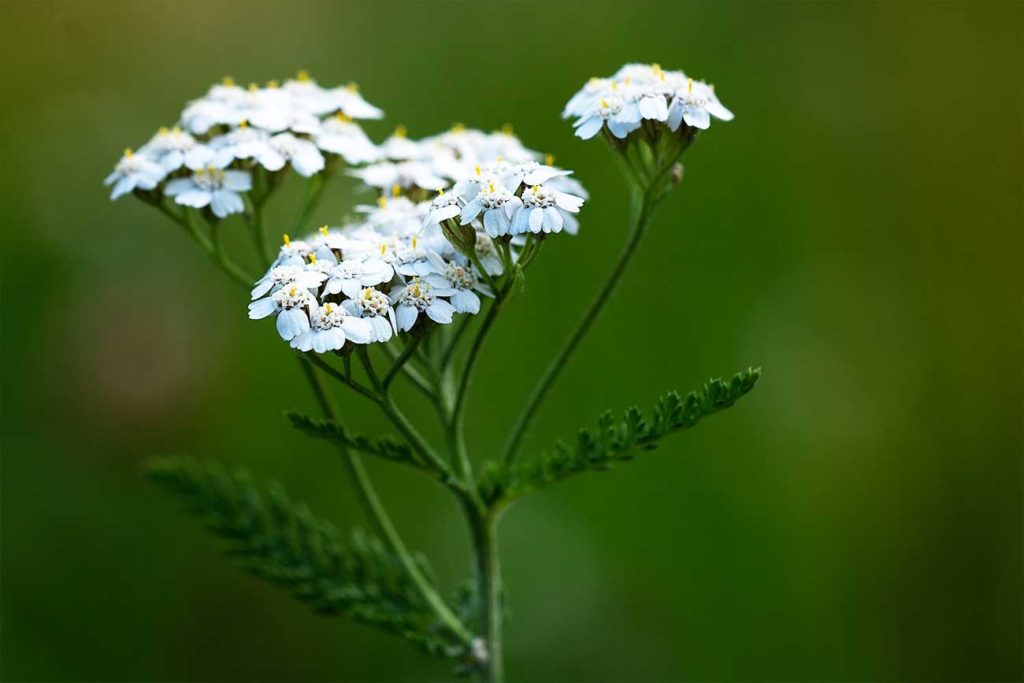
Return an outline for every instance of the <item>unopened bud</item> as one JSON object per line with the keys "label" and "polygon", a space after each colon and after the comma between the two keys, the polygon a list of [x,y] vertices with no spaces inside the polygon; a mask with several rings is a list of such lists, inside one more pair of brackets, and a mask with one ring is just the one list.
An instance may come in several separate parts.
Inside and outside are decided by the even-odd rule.
{"label": "unopened bud", "polygon": [[474,660],[482,664],[486,663],[489,658],[486,642],[483,638],[477,637],[471,641],[471,654]]}
{"label": "unopened bud", "polygon": [[459,253],[471,258],[475,255],[476,237],[476,232],[472,225],[461,225],[457,218],[450,218],[441,222],[441,228],[445,237]]}
{"label": "unopened bud", "polygon": [[674,186],[678,186],[682,179],[683,175],[683,166],[681,162],[677,162],[672,166],[671,173],[671,181]]}

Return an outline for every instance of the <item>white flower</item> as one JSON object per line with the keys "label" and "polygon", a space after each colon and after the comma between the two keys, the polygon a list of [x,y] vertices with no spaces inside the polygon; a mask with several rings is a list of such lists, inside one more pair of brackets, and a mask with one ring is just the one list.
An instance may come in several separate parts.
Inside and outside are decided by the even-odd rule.
{"label": "white flower", "polygon": [[459,197],[454,193],[445,193],[443,189],[439,188],[437,196],[430,202],[428,211],[422,223],[421,229],[425,229],[432,225],[437,225],[460,214],[460,204]]}
{"label": "white flower", "polygon": [[466,205],[461,212],[461,223],[465,225],[471,223],[482,211],[484,228],[489,236],[494,237],[509,234],[513,215],[523,207],[523,200],[515,196],[499,181],[490,180]]}
{"label": "white flower", "polygon": [[282,157],[287,160],[299,175],[309,177],[323,170],[325,166],[325,160],[315,144],[307,140],[299,138],[290,133],[281,133],[272,137],[269,142],[272,148]]}
{"label": "white flower", "polygon": [[309,290],[318,288],[328,277],[324,273],[294,265],[285,265],[272,268],[257,282],[250,295],[253,300],[264,296],[269,292],[274,292],[286,286],[295,285],[302,289]]}
{"label": "white flower", "polygon": [[421,159],[426,156],[424,148],[418,143],[408,138],[404,126],[398,126],[394,131],[391,136],[384,141],[379,147],[380,152],[385,159],[396,161],[400,161]]}
{"label": "white flower", "polygon": [[511,226],[510,234],[561,232],[567,221],[575,223],[575,219],[571,214],[577,214],[583,202],[581,198],[543,186],[534,186],[524,191],[522,197],[523,207],[516,213]]}
{"label": "white flower", "polygon": [[638,104],[634,101],[625,101],[617,95],[609,95],[600,99],[573,124],[576,129],[575,134],[582,139],[590,139],[600,131],[603,126],[607,126],[608,130],[617,138],[624,138],[631,132],[640,126],[641,116]]}
{"label": "white flower", "polygon": [[251,190],[251,178],[248,172],[233,170],[225,171],[212,166],[195,171],[190,177],[176,179],[169,182],[164,189],[165,195],[175,198],[176,203],[194,208],[210,207],[215,216],[221,218],[244,211],[244,203],[239,193]]}
{"label": "white flower", "polygon": [[494,296],[489,288],[482,284],[470,265],[464,265],[454,262],[445,262],[438,254],[431,252],[428,256],[437,269],[437,273],[429,275],[426,279],[436,291],[451,291],[450,300],[455,312],[477,314],[480,309],[480,299],[473,290],[477,290],[489,296]]}
{"label": "white flower", "polygon": [[272,144],[270,134],[263,130],[250,126],[244,120],[239,127],[211,141],[210,146],[215,152],[214,165],[222,167],[226,166],[233,160],[253,159],[269,171],[277,171],[284,167],[286,160],[285,156]]}
{"label": "white flower", "polygon": [[318,353],[341,350],[347,340],[357,344],[366,344],[373,340],[374,334],[372,326],[368,321],[349,314],[342,306],[329,302],[312,310],[308,327],[291,339],[290,347],[306,352],[312,350]]}
{"label": "white flower", "polygon": [[515,192],[522,183],[528,186],[543,184],[557,177],[571,175],[571,171],[556,168],[548,164],[541,164],[535,161],[529,161],[513,165],[498,174],[502,182],[510,191]]}
{"label": "white flower", "polygon": [[456,293],[452,290],[437,291],[430,283],[414,277],[407,285],[400,287],[393,291],[390,297],[392,303],[395,307],[398,331],[409,331],[416,322],[420,313],[423,312],[436,323],[445,324],[451,323],[455,309],[450,303],[438,297],[445,294],[450,295]]}
{"label": "white flower", "polygon": [[168,173],[175,171],[185,165],[187,154],[196,147],[198,143],[192,135],[176,126],[172,128],[161,128],[155,136],[138,151],[159,164]]}
{"label": "white flower", "polygon": [[417,187],[431,191],[448,186],[449,182],[435,174],[430,165],[421,161],[405,161],[397,163],[387,162],[382,162],[360,169],[350,171],[350,175],[359,178],[367,185],[382,189],[387,189],[397,185],[400,189],[407,189]]}
{"label": "white flower", "polygon": [[378,119],[383,117],[383,111],[367,102],[359,92],[358,87],[355,83],[349,83],[346,87],[330,89],[329,94],[332,99],[333,108],[340,110],[346,115],[354,119]]}
{"label": "white flower", "polygon": [[701,82],[696,82],[688,78],[685,89],[680,88],[673,98],[667,121],[668,128],[674,131],[678,129],[681,122],[685,122],[688,126],[702,130],[710,127],[710,120],[711,116],[724,121],[731,121],[734,117],[733,113],[724,107],[715,95],[713,87]]}
{"label": "white flower", "polygon": [[310,292],[294,284],[288,287],[277,290],[271,296],[259,299],[249,304],[249,319],[261,319],[277,313],[276,326],[279,334],[287,342],[311,328],[306,309],[316,308],[316,302]]}
{"label": "white flower", "polygon": [[292,100],[289,93],[279,88],[275,81],[270,81],[264,89],[252,83],[241,99],[239,110],[243,121],[247,121],[253,126],[269,132],[279,132],[287,129],[294,119]]}
{"label": "white flower", "polygon": [[353,122],[352,118],[340,112],[337,116],[329,117],[322,122],[315,134],[315,144],[324,151],[340,155],[350,164],[357,164],[377,161],[381,158],[381,154],[359,125]]}
{"label": "white flower", "polygon": [[133,153],[131,149],[126,149],[122,157],[117,163],[113,172],[103,181],[106,186],[114,185],[110,198],[114,200],[136,189],[147,190],[152,190],[166,177],[166,172],[162,166],[146,155]]}
{"label": "white flower", "polygon": [[388,341],[396,333],[397,327],[396,314],[388,296],[375,288],[369,287],[364,289],[356,296],[341,303],[351,315],[360,316],[371,324],[373,332],[373,341],[382,343]]}
{"label": "white flower", "polygon": [[238,86],[229,78],[225,78],[222,82],[211,87],[206,96],[193,101],[188,104],[182,114],[182,125],[191,132],[198,135],[204,135],[213,127],[219,125],[236,125],[245,118],[239,109],[245,95],[245,90]]}
{"label": "white flower", "polygon": [[390,281],[394,275],[394,268],[382,259],[372,256],[368,258],[360,258],[346,259],[330,266],[328,273],[323,296],[342,293],[349,298],[356,298],[364,288]]}
{"label": "white flower", "polygon": [[293,265],[304,266],[306,260],[313,252],[312,247],[306,242],[302,240],[292,240],[286,233],[283,237],[283,243],[279,250],[278,256],[275,260],[273,265]]}

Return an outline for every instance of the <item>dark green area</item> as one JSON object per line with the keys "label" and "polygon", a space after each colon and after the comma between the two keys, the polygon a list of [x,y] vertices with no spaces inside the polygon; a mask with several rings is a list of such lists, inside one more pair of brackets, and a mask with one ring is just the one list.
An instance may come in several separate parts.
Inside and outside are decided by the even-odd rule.
{"label": "dark green area", "polygon": [[[450,669],[403,642],[344,619],[325,619],[234,567],[215,542],[141,478],[141,460],[152,454],[184,452],[246,466],[259,481],[276,480],[341,530],[364,522],[332,448],[294,431],[282,411],[316,412],[294,361],[270,325],[247,321],[244,300],[169,221],[130,197],[112,204],[100,183],[125,146],[138,146],[220,76],[263,81],[306,68],[327,85],[354,80],[389,117],[367,129],[378,140],[401,122],[417,137],[461,123],[491,129],[510,121],[526,143],[573,169],[592,192],[579,238],[551,239],[487,344],[468,415],[470,446],[480,455],[496,454],[524,396],[607,272],[626,234],[627,194],[602,143],[577,141],[557,113],[588,76],[609,74],[626,61],[653,61],[707,78],[738,117],[701,135],[687,153],[683,185],[663,206],[622,286],[565,373],[524,445],[539,452],[594,419],[753,365],[766,373],[756,390],[730,410],[666,441],[653,456],[531,495],[509,511],[501,531],[510,613],[506,644],[511,681],[840,680],[1020,680],[1022,672],[1022,280],[1024,12],[1019,2],[964,3],[572,3],[76,2],[51,0],[6,7],[0,42],[5,50],[0,158],[2,245],[2,678],[11,681],[445,680]],[[408,467],[368,462],[410,545],[427,554],[447,595],[469,571],[465,528],[442,489]],[[347,426],[361,436],[391,431],[360,399],[342,401]],[[336,182],[313,222],[339,221],[352,204],[351,182]],[[284,232],[301,187],[291,184],[269,216]],[[411,390],[401,396],[416,419],[432,414]],[[228,242],[246,249],[241,223],[229,223]]]}

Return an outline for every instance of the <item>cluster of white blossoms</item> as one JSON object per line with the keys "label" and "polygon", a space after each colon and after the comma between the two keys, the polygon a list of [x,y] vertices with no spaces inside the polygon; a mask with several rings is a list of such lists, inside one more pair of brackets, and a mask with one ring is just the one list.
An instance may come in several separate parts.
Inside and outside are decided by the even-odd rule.
{"label": "cluster of white blossoms", "polygon": [[605,128],[616,138],[623,139],[643,125],[643,121],[647,120],[665,125],[675,133],[684,122],[689,127],[702,130],[710,127],[711,116],[727,122],[733,119],[733,114],[721,104],[716,95],[713,86],[687,76],[681,71],[665,71],[657,64],[627,64],[609,78],[593,78],[569,100],[562,113],[563,118],[576,118],[574,125],[576,136],[588,140]]}
{"label": "cluster of white blossoms", "polygon": [[161,129],[136,152],[128,148],[104,183],[112,186],[112,200],[137,190],[172,197],[177,204],[198,209],[206,207],[219,219],[245,209],[242,194],[253,189],[252,171],[259,167],[273,174],[291,169],[306,178],[322,171],[333,154],[352,164],[376,161],[381,154],[354,119],[377,119],[384,113],[364,100],[354,85],[326,89],[317,84],[304,71],[282,84],[272,81],[261,88],[254,84],[244,88],[227,79],[211,88],[206,95],[187,104],[176,126]]}
{"label": "cluster of white blossoms", "polygon": [[[577,232],[576,216],[586,196],[585,190],[563,170],[539,161],[541,155],[524,147],[510,130],[488,133],[457,126],[445,133],[419,140],[409,139],[401,127],[377,148],[379,162],[349,172],[371,187],[382,191],[376,204],[355,207],[360,219],[335,229],[327,226],[298,241],[286,236],[277,259],[253,289],[248,317],[258,319],[276,316],[277,331],[294,349],[323,353],[342,350],[346,345],[384,342],[419,325],[452,323],[455,314],[478,314],[482,296],[494,296],[487,280],[500,276],[516,260],[528,233]],[[450,241],[452,220],[463,239]]]}

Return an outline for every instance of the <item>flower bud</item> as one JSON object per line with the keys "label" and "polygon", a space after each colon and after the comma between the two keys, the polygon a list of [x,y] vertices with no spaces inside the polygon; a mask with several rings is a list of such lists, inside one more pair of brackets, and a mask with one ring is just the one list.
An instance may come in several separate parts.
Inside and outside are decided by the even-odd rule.
{"label": "flower bud", "polygon": [[471,258],[475,255],[476,236],[476,232],[472,225],[460,225],[458,218],[451,218],[443,221],[439,224],[445,237],[459,253]]}

